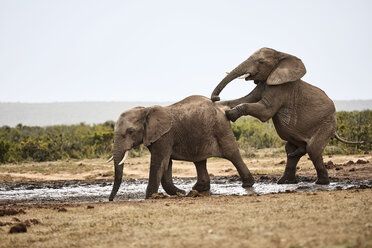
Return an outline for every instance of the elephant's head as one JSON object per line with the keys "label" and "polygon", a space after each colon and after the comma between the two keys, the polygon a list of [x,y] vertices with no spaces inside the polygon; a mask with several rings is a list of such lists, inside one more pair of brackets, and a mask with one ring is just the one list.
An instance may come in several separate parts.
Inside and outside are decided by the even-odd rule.
{"label": "elephant's head", "polygon": [[172,118],[164,107],[156,106],[151,108],[137,107],[129,110],[121,114],[115,126],[113,157],[115,169],[115,176],[113,188],[109,198],[111,202],[116,194],[120,186],[122,180],[124,160],[125,160],[127,153],[130,149],[143,143],[146,147],[157,141],[160,137],[169,132],[172,126]]}
{"label": "elephant's head", "polygon": [[261,82],[266,82],[267,85],[277,85],[298,80],[306,73],[305,67],[301,60],[297,57],[268,48],[261,48],[229,73],[217,86],[214,90],[211,97],[213,101],[219,101],[219,94],[228,83],[237,78],[245,78],[245,80],[253,80],[257,84]]}

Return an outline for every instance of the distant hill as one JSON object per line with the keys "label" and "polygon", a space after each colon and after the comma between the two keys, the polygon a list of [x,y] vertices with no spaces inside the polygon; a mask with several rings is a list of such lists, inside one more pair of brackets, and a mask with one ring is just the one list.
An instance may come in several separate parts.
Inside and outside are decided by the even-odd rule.
{"label": "distant hill", "polygon": [[368,110],[372,110],[372,100],[334,100],[334,101],[336,108],[337,111],[357,111]]}
{"label": "distant hill", "polygon": [[77,124],[83,122],[87,124],[93,124],[102,123],[109,120],[113,120],[116,121],[120,114],[126,110],[138,106],[143,106],[145,107],[155,105],[168,105],[171,103],[147,102],[61,102],[59,103],[0,103],[0,126],[6,125],[10,126],[14,126],[20,123],[31,126],[47,126],[61,124]]}
{"label": "distant hill", "polygon": [[[121,113],[126,110],[136,106],[145,106],[160,105],[165,106],[171,104],[171,102],[64,102],[59,103],[0,103],[0,126],[7,125],[13,127],[20,123],[31,126],[47,126],[61,124],[77,124],[82,122],[90,124],[102,123],[109,120],[116,120]],[[372,100],[360,100],[344,101],[336,100],[335,103],[337,111],[359,111],[368,109],[372,110]]]}

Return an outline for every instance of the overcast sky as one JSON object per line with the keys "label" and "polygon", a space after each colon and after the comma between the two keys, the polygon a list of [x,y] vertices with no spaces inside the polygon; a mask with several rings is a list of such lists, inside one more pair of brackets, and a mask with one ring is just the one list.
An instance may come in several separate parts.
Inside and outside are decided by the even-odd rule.
{"label": "overcast sky", "polygon": [[[337,100],[372,99],[372,1],[365,0],[341,1],[257,1],[203,1],[199,0],[175,1],[98,1],[0,0],[0,102],[111,101],[176,101],[193,94],[209,96],[225,74],[261,47],[270,47],[280,51],[292,54],[302,59],[307,69],[304,80],[323,89],[331,98]],[[235,98],[248,94],[253,87],[253,81],[235,80],[220,94],[223,99]]]}

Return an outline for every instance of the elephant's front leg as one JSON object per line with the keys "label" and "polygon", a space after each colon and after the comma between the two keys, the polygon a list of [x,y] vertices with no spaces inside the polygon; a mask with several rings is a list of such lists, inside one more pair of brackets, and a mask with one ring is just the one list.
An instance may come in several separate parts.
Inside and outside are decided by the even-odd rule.
{"label": "elephant's front leg", "polygon": [[154,193],[157,193],[159,188],[161,179],[167,166],[169,162],[170,156],[165,157],[163,156],[159,156],[156,152],[156,155],[152,155],[151,158],[150,171],[149,176],[149,180],[148,185],[146,191],[146,199],[150,198]]}
{"label": "elephant's front leg", "polygon": [[240,104],[232,109],[228,110],[225,112],[228,119],[234,122],[240,117],[244,115],[250,115],[255,117],[264,122],[268,120],[274,116],[277,110],[277,106],[275,107],[267,103],[267,101],[262,100],[256,103],[246,103]]}
{"label": "elephant's front leg", "polygon": [[174,185],[172,177],[172,161],[170,158],[169,162],[167,170],[166,168],[165,170],[161,180],[161,183],[163,188],[166,192],[167,194],[171,195],[175,195],[178,193],[184,194],[186,193],[185,191],[178,188]]}
{"label": "elephant's front leg", "polygon": [[202,160],[204,161],[194,162],[197,172],[197,181],[195,185],[194,184],[193,189],[199,191],[199,192],[208,191],[210,190],[210,179],[206,166],[206,160]]}

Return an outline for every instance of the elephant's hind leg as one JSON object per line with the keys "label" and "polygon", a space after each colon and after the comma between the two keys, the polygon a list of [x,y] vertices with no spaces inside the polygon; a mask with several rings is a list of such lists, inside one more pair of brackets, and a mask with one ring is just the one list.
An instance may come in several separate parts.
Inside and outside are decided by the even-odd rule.
{"label": "elephant's hind leg", "polygon": [[204,161],[194,162],[197,172],[197,181],[195,185],[194,184],[193,189],[199,191],[199,192],[208,191],[210,190],[210,179],[206,166],[206,160],[202,160]]}
{"label": "elephant's hind leg", "polygon": [[[280,184],[293,184],[297,183],[297,180],[295,176],[296,172],[296,167],[300,159],[306,152],[304,154],[302,150],[307,150],[296,147],[293,143],[287,142],[285,146],[286,151],[287,155],[287,162],[285,170],[283,176],[279,179],[277,183]],[[292,156],[295,152],[297,156]]]}
{"label": "elephant's hind leg", "polygon": [[223,157],[231,161],[237,170],[241,178],[243,183],[242,186],[245,187],[251,187],[254,183],[254,179],[248,168],[244,162],[240,154],[235,138],[231,132],[231,135],[225,137],[219,140],[221,150],[223,154]]}
{"label": "elephant's hind leg", "polygon": [[309,156],[313,163],[317,173],[317,179],[316,184],[329,184],[329,179],[328,172],[324,165],[322,155],[322,153],[325,147],[328,143],[330,139],[334,132],[334,130],[330,129],[333,127],[328,127],[329,134],[326,133],[327,129],[327,127],[323,128],[325,129],[321,129],[321,132],[318,132],[311,140],[308,144],[306,148],[307,152],[308,152]]}
{"label": "elephant's hind leg", "polygon": [[178,188],[174,185],[172,177],[172,161],[170,158],[169,162],[167,170],[166,168],[165,170],[161,180],[161,184],[166,193],[170,195],[175,195],[178,193],[186,194],[185,193],[185,191]]}

